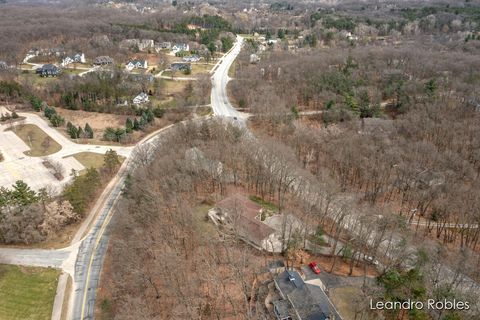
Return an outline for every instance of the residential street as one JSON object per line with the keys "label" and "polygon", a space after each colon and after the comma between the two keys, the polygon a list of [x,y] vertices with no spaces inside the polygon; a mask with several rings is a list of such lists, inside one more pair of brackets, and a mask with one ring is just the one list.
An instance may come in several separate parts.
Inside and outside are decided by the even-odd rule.
{"label": "residential street", "polygon": [[232,48],[221,60],[212,77],[212,83],[211,102],[213,110],[215,116],[226,117],[235,117],[238,119],[246,119],[248,114],[241,113],[233,108],[229,101],[227,91],[227,85],[230,80],[228,73],[231,66],[240,52],[243,43],[243,39],[241,36],[237,36],[237,40]]}

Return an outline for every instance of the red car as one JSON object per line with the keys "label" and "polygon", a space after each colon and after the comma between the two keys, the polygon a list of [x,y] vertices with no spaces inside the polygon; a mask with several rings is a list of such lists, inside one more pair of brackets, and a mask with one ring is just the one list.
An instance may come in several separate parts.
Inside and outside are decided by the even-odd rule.
{"label": "red car", "polygon": [[316,262],[311,262],[309,265],[309,266],[315,274],[319,274],[321,271]]}

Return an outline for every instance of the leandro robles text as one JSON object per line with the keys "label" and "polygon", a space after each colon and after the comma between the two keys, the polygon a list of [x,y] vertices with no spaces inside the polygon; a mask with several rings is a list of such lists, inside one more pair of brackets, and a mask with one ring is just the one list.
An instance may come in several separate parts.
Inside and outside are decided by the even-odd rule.
{"label": "leandro robles text", "polygon": [[370,298],[370,309],[375,310],[414,310],[412,309],[421,310],[425,309],[432,310],[469,310],[470,306],[468,301],[459,301],[455,299],[451,300],[446,299],[442,300],[429,299],[425,301],[417,301],[409,299],[405,301],[401,302],[395,301],[374,301]]}

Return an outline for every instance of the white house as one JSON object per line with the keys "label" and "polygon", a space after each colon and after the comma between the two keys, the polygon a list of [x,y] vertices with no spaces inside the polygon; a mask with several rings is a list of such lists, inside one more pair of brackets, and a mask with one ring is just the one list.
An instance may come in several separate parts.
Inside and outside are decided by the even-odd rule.
{"label": "white house", "polygon": [[155,44],[155,51],[158,53],[163,50],[170,50],[172,46],[171,42],[160,42],[162,43]]}
{"label": "white house", "polygon": [[143,92],[142,92],[133,99],[133,103],[139,105],[137,104],[142,104],[148,102],[149,100],[149,98],[147,94]]}
{"label": "white house", "polygon": [[63,59],[61,65],[64,67],[72,63],[82,63],[82,64],[86,63],[86,61],[84,53],[78,53],[72,56],[68,56]]}
{"label": "white house", "polygon": [[185,43],[176,43],[172,48],[172,52],[175,54],[182,51],[189,51],[190,49],[189,45]]}
{"label": "white house", "polygon": [[181,59],[184,61],[187,62],[197,62],[201,60],[200,56],[196,55],[190,55],[189,56],[185,56]]}
{"label": "white house", "polygon": [[134,69],[146,69],[148,68],[148,64],[146,60],[141,60],[135,59],[130,61],[126,64],[126,68],[129,72],[130,71]]}

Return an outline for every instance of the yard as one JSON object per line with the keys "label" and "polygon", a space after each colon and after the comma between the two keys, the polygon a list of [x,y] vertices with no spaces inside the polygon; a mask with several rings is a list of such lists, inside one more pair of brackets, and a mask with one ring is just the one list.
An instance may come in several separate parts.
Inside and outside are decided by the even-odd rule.
{"label": "yard", "polygon": [[57,286],[57,283],[60,271],[52,269],[12,266],[8,265],[0,265],[0,319],[11,320],[46,320],[51,318],[53,304]]}
{"label": "yard", "polygon": [[[341,287],[332,289],[329,291],[330,295],[330,298],[334,304],[337,310],[344,320],[355,320],[355,314],[358,313],[357,317],[359,317],[361,312],[368,308],[368,300],[359,288],[348,286],[350,287]],[[373,319],[367,312],[363,317],[367,316],[366,319]]]}
{"label": "yard", "polygon": [[206,74],[213,68],[213,65],[209,64],[201,63],[194,63],[196,64],[192,64],[192,70],[191,75]]}
{"label": "yard", "polygon": [[28,156],[37,157],[49,155],[57,152],[61,150],[61,146],[41,129],[35,125],[31,124],[23,124],[12,127],[12,131],[20,138],[30,147],[30,151],[25,152]]}
{"label": "yard", "polygon": [[165,91],[166,95],[172,95],[176,94],[181,93],[183,92],[190,81],[178,81],[162,79],[162,86]]}

